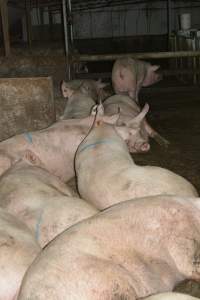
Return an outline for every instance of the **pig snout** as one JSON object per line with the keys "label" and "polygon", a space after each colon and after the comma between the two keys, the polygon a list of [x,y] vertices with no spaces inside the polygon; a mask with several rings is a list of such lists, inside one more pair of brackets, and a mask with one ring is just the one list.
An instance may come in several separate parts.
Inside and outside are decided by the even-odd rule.
{"label": "pig snout", "polygon": [[148,152],[150,149],[150,144],[146,142],[144,142],[140,147],[141,151],[144,152]]}
{"label": "pig snout", "polygon": [[144,153],[149,151],[150,149],[150,144],[148,142],[134,143],[134,144],[130,142],[132,141],[129,141],[127,142],[128,148],[130,153]]}

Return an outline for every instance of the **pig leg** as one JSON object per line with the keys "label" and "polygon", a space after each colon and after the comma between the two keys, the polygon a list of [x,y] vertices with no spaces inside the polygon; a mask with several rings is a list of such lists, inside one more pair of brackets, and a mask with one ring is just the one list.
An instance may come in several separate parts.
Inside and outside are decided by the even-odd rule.
{"label": "pig leg", "polygon": [[136,103],[139,103],[139,94],[140,88],[137,88],[136,91],[135,95],[135,99]]}
{"label": "pig leg", "polygon": [[140,86],[137,86],[135,90],[132,90],[128,91],[128,93],[129,97],[133,99],[138,105],[139,101],[139,92],[142,87],[142,85],[138,85]]}
{"label": "pig leg", "polygon": [[132,90],[128,91],[128,96],[132,99],[138,103],[138,102],[137,98],[136,100],[137,94],[135,90]]}
{"label": "pig leg", "polygon": [[169,147],[167,146],[171,143],[168,140],[163,137],[156,131],[152,128],[146,120],[144,120],[144,125],[147,132],[149,136],[155,140],[159,145],[166,147]]}

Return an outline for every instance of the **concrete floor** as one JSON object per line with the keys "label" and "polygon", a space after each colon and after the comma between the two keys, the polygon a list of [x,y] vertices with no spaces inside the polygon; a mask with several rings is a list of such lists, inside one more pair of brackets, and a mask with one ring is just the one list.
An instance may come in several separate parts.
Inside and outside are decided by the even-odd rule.
{"label": "concrete floor", "polygon": [[183,176],[193,183],[200,193],[200,88],[193,89],[183,88],[182,90],[176,91],[176,89],[165,89],[163,92],[152,89],[151,92],[146,91],[140,96],[141,102],[148,102],[150,105],[150,111],[147,118],[152,126],[153,127],[166,138],[171,142],[167,149],[161,147],[152,140],[151,143],[151,149],[149,153],[145,154],[138,154],[133,156],[136,163],[141,164],[157,165],[171,170]]}
{"label": "concrete floor", "polygon": [[[133,155],[135,162],[139,164],[160,166],[169,169],[186,178],[193,184],[194,184],[200,194],[200,89],[196,88],[197,89],[182,88],[178,91],[175,89],[165,89],[163,92],[159,91],[155,88],[148,92],[148,89],[141,94],[141,102],[148,102],[150,105],[150,113],[147,117],[151,125],[165,137],[170,141],[169,148],[165,149],[159,146],[155,141],[151,140],[151,149],[149,153]],[[200,298],[200,284],[193,281],[187,281],[178,285],[175,289],[177,291],[186,293],[194,296]]]}

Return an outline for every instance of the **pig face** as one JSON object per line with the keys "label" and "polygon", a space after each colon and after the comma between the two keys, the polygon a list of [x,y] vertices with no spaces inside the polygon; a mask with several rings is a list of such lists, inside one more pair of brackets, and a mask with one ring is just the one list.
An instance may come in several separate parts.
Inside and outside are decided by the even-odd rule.
{"label": "pig face", "polygon": [[142,130],[138,130],[134,132],[132,131],[134,130],[130,131],[129,139],[127,143],[129,150],[130,153],[144,153],[149,151],[150,149],[150,145],[147,139],[142,136],[141,131]]}
{"label": "pig face", "polygon": [[124,140],[126,143],[128,147],[130,153],[141,153],[148,152],[150,149],[150,145],[148,141],[148,137],[147,139],[142,136],[140,128],[136,125],[137,126],[132,126],[136,128],[133,128],[125,126],[116,127],[117,131]]}
{"label": "pig face", "polygon": [[150,145],[148,141],[148,136],[144,127],[145,126],[141,127],[141,124],[145,116],[149,109],[149,105],[145,104],[144,108],[142,110],[133,120],[125,121],[120,121],[120,113],[109,116],[104,115],[104,110],[103,105],[95,105],[91,111],[91,115],[96,115],[96,123],[100,124],[102,122],[110,124],[115,125],[115,128],[118,133],[126,143],[128,147],[130,153],[138,153],[142,152],[143,153],[149,151],[150,147]]}
{"label": "pig face", "polygon": [[147,132],[145,128],[145,124],[144,122],[145,116],[149,110],[149,106],[150,105],[146,104],[145,105],[141,112],[132,120],[127,120],[123,118],[124,119],[120,121],[116,124],[121,125],[125,125],[126,131],[126,137],[124,134],[123,138],[126,142],[130,153],[142,153],[146,152],[150,150],[149,137]]}
{"label": "pig face", "polygon": [[142,86],[149,86],[155,83],[160,81],[161,79],[162,81],[162,74],[156,71],[161,67],[158,65],[150,65],[147,69],[147,73],[142,84]]}

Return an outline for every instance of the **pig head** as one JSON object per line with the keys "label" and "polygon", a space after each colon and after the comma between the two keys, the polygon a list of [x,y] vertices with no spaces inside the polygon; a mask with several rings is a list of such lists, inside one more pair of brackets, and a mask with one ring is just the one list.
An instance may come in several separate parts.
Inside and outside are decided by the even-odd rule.
{"label": "pig head", "polygon": [[126,95],[114,95],[106,99],[103,103],[105,111],[105,114],[110,115],[117,113],[120,109],[120,117],[117,123],[120,126],[125,125],[134,128],[138,128],[138,132],[137,143],[133,142],[133,146],[131,146],[131,138],[130,141],[130,152],[134,153],[135,152],[145,152],[150,149],[149,138],[150,137],[156,140],[156,142],[162,146],[167,147],[169,144],[169,142],[155,130],[151,127],[148,121],[146,120],[145,115],[148,111],[147,106],[145,110],[147,112],[141,117],[138,116],[141,110],[138,104],[132,99]]}

